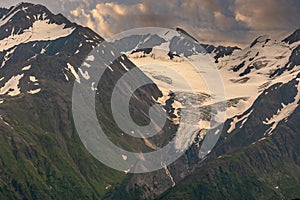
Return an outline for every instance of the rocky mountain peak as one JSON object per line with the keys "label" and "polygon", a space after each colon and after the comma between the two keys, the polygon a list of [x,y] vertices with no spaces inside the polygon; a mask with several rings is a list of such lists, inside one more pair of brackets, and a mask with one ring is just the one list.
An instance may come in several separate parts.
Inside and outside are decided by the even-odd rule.
{"label": "rocky mountain peak", "polygon": [[288,44],[292,44],[296,42],[300,41],[300,29],[295,30],[291,35],[290,35],[284,39],[282,41]]}

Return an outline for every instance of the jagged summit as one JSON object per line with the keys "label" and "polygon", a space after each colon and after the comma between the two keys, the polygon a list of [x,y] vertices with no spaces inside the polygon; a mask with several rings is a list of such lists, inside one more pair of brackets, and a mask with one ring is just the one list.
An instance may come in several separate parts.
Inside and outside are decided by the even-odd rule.
{"label": "jagged summit", "polygon": [[289,44],[292,44],[296,42],[300,41],[300,29],[295,30],[291,35],[290,35],[283,40],[282,41]]}
{"label": "jagged summit", "polygon": [[21,43],[28,42],[36,40],[51,40],[66,36],[70,34],[77,26],[76,24],[72,23],[68,20],[61,14],[55,15],[50,12],[47,8],[41,5],[36,5],[29,3],[22,3],[17,6],[11,8],[1,17],[0,22],[0,36],[1,44],[0,51],[7,50],[16,45]]}
{"label": "jagged summit", "polygon": [[[67,74],[75,75],[76,71],[71,68],[67,65],[68,61],[76,66],[76,68],[80,66],[81,62],[93,47],[103,40],[100,36],[91,30],[70,22],[61,14],[55,15],[42,5],[36,5],[29,3],[21,3],[5,11],[0,21],[0,70],[2,77],[0,80],[0,96],[5,96],[10,97],[17,96],[28,93],[33,94],[39,93],[42,89],[40,80],[47,77],[64,80],[69,79]],[[53,59],[53,63],[60,59],[60,64],[52,66],[48,59]]]}
{"label": "jagged summit", "polygon": [[269,36],[267,35],[263,35],[265,36],[260,36],[258,37],[251,43],[250,48],[251,48],[259,43],[260,44],[264,45],[268,43],[268,41],[270,41],[271,40]]}
{"label": "jagged summit", "polygon": [[197,42],[199,41],[194,37],[188,33],[188,32],[183,29],[179,27],[178,28],[177,26],[176,31],[187,36]]}

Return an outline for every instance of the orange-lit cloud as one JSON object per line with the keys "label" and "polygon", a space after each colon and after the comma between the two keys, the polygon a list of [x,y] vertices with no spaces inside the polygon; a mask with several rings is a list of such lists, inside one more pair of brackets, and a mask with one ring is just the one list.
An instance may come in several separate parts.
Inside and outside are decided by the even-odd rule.
{"label": "orange-lit cloud", "polygon": [[[300,27],[300,0],[229,0],[225,1],[221,0],[55,0],[51,1],[47,0],[26,0],[36,3],[44,4],[56,13],[61,12],[72,21],[91,28],[104,37],[109,37],[113,35],[129,29],[150,26],[156,26],[168,28],[182,27],[192,34],[201,41],[209,43],[219,43],[223,44],[240,43],[249,43],[249,41],[261,34],[275,34],[281,32],[285,32],[292,31]],[[12,5],[23,0],[7,0],[0,3],[6,6],[10,4]]]}

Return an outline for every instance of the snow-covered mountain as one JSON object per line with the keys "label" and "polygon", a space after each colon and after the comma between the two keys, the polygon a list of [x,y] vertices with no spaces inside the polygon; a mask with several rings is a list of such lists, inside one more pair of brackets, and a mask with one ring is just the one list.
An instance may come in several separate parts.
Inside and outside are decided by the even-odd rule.
{"label": "snow-covered mountain", "polygon": [[[203,80],[203,75],[206,71],[200,72],[189,62],[199,58],[199,64],[210,68],[213,60],[222,79],[226,97],[223,100],[227,106],[226,111],[226,119],[230,119],[230,126],[226,133],[230,133],[236,128],[237,124],[244,124],[252,113],[249,110],[260,95],[267,94],[269,89],[278,84],[282,85],[287,84],[291,81],[298,81],[299,67],[298,69],[299,61],[298,51],[300,42],[297,40],[298,30],[285,38],[277,38],[273,39],[268,36],[261,36],[256,39],[247,47],[243,49],[236,47],[215,47],[211,45],[201,44],[195,39],[183,30],[178,28],[176,31],[169,31],[154,33],[139,33],[112,41],[116,48],[124,50],[129,59],[134,63],[155,82],[163,93],[163,97],[157,101],[164,106],[170,99],[174,99],[173,107],[175,116],[174,121],[176,123],[180,121],[179,111],[186,106],[185,103],[190,94],[194,92],[197,96],[192,104],[196,113],[199,108],[202,123],[199,122],[198,131],[211,128],[209,123],[211,119],[218,116],[218,112],[223,112],[225,108],[221,107],[216,113],[204,112],[211,104],[212,95],[207,86],[204,82],[210,80]],[[292,114],[298,105],[299,95],[295,93],[295,100],[287,104],[282,103],[274,112],[274,116],[266,116],[262,123],[269,128],[265,134],[270,135],[278,123]],[[194,139],[194,134],[190,134],[190,138],[184,137],[179,140],[190,140],[192,143]],[[193,91],[184,87],[182,82],[188,81]],[[299,89],[298,83],[295,88]]]}
{"label": "snow-covered mountain", "polygon": [[[62,77],[68,82],[70,76],[78,76],[75,70],[68,60],[79,55],[77,59],[83,59],[84,55],[80,54],[80,51],[85,51],[92,46],[96,46],[102,39],[91,31],[70,22],[66,18],[59,14],[55,15],[41,5],[35,5],[26,3],[22,3],[9,9],[2,9],[0,23],[0,71],[1,75],[0,82],[0,92],[1,98],[10,97],[26,94],[36,94],[40,92],[43,86],[41,84],[43,77],[47,71],[52,70],[61,66],[52,66],[52,69],[43,70],[44,67],[49,67],[47,62],[42,59],[49,59],[55,55],[64,61],[64,67],[60,69],[61,74],[47,74],[55,78]],[[73,40],[83,40],[78,46],[75,46]],[[67,50],[68,56],[62,53]]]}
{"label": "snow-covered mountain", "polygon": [[38,9],[29,7],[25,4],[20,4],[19,6],[13,7],[5,13],[1,20],[0,24],[1,28],[1,47],[1,51],[9,49],[18,45],[22,43],[28,43],[34,41],[44,41],[53,40],[70,35],[74,31],[75,25],[67,21],[64,17],[59,15],[55,16],[48,11],[41,12]]}
{"label": "snow-covered mountain", "polygon": [[[98,86],[91,84],[91,90],[97,90],[97,116],[101,125],[108,133],[109,138],[122,147],[139,152],[156,150],[167,144],[174,137],[179,150],[191,146],[181,158],[170,166],[163,166],[162,170],[144,175],[128,176],[105,167],[94,159],[87,153],[77,135],[71,112],[71,94],[74,81],[81,83],[90,79],[92,74],[91,65],[93,58],[89,53],[104,40],[91,30],[72,23],[60,14],[55,15],[43,6],[24,3],[8,9],[0,8],[0,131],[4,133],[0,139],[6,151],[0,152],[1,160],[12,162],[17,169],[0,164],[2,179],[6,186],[3,190],[16,194],[12,197],[37,198],[59,198],[52,193],[61,194],[62,188],[67,188],[69,196],[80,198],[97,198],[111,195],[119,198],[133,194],[145,199],[155,198],[187,177],[193,182],[193,174],[201,172],[205,169],[213,169],[212,165],[220,166],[236,152],[245,151],[257,144],[270,148],[264,153],[272,155],[276,153],[270,146],[278,147],[278,151],[288,158],[291,163],[298,161],[295,155],[299,150],[295,141],[290,142],[289,147],[295,152],[285,155],[279,146],[285,146],[285,138],[298,138],[299,132],[298,118],[300,93],[299,56],[300,41],[299,30],[284,38],[259,37],[246,48],[215,46],[201,43],[180,28],[173,31],[162,31],[154,34],[145,32],[108,42],[114,46],[114,50],[122,49],[122,52],[112,52],[109,48],[106,52],[110,57],[122,53],[114,62],[110,64]],[[142,139],[133,138],[125,134],[117,127],[110,109],[110,100],[114,86],[122,76],[135,67],[139,67],[155,84],[149,85],[135,92],[132,99],[131,114],[136,121],[142,124],[150,122],[147,114],[150,106],[155,103],[162,104],[168,115],[168,119],[162,133],[152,138]],[[215,66],[223,83],[225,97],[219,101],[217,97],[211,94],[203,78],[206,66]],[[198,117],[199,123],[196,128],[186,127],[185,131],[178,133],[182,110],[190,106],[195,112],[190,113]],[[209,148],[205,149],[205,160],[200,159],[201,145],[207,134],[219,135],[220,139],[214,149]],[[200,62],[200,71],[195,70],[193,64],[198,58]],[[222,184],[229,191],[235,190],[234,184]],[[250,150],[255,156],[259,155],[260,148],[255,148]],[[242,171],[245,164],[228,172]],[[219,113],[227,112],[225,119],[219,119]],[[252,165],[256,157],[249,157],[253,161],[241,160]],[[186,80],[194,91],[184,85],[182,79]],[[265,170],[264,165],[255,164],[251,169],[257,167]],[[216,121],[217,126],[211,127],[210,121]],[[32,176],[31,185],[25,181]],[[9,154],[13,161],[4,156]],[[211,177],[218,173],[209,172]],[[19,171],[24,172],[24,176],[19,175]],[[257,187],[255,182],[250,187]],[[210,189],[217,193],[221,191]],[[122,154],[123,159],[128,158]]]}
{"label": "snow-covered mountain", "polygon": [[[192,163],[198,153],[203,141],[207,134],[222,134],[213,154],[207,156],[208,159],[217,158],[222,158],[224,154],[235,151],[246,146],[264,141],[271,137],[274,133],[278,133],[284,125],[294,120],[297,113],[300,98],[299,59],[298,53],[299,47],[298,30],[284,38],[272,38],[268,36],[261,36],[256,39],[245,48],[241,49],[237,47],[215,47],[211,45],[201,44],[181,29],[177,29],[176,32],[141,33],[111,41],[118,49],[122,49],[132,62],[154,81],[162,92],[163,96],[157,102],[165,106],[172,106],[173,123],[180,123],[180,111],[187,106],[192,106],[195,114],[200,114],[199,125],[195,131],[192,126],[183,136],[179,133],[175,137],[182,148],[185,144],[189,145],[193,143],[192,148],[193,156],[182,160],[171,166],[172,171],[166,173],[173,186],[178,181],[194,167],[190,163],[186,169],[177,163],[184,162]],[[226,97],[222,102],[228,107],[218,106],[213,106],[220,109],[210,113],[212,95],[204,83],[201,76],[205,71],[199,73],[190,63],[196,59],[200,59],[199,64],[209,67],[214,63],[222,79]],[[222,125],[218,128],[210,126],[211,118],[217,119],[218,113],[226,110],[226,118],[218,122],[225,122],[222,130]],[[196,96],[191,104],[186,104],[186,99],[191,97],[192,91]],[[187,80],[194,91],[184,88],[182,82]],[[203,154],[205,155],[214,149],[208,148]],[[132,184],[142,177],[136,176]],[[152,185],[147,180],[146,185]]]}
{"label": "snow-covered mountain", "polygon": [[[260,36],[250,46],[242,50],[222,59],[219,66],[221,72],[224,78],[225,85],[228,89],[229,96],[234,91],[239,91],[237,95],[243,95],[247,100],[248,104],[247,109],[251,106],[258,97],[263,94],[268,94],[268,90],[278,84],[283,85],[287,84],[292,81],[296,82],[295,87],[299,90],[298,78],[299,72],[298,64],[295,58],[299,47],[299,43],[288,44],[285,40],[279,39],[273,39],[267,36]],[[293,102],[287,105],[283,104],[274,115],[272,119],[266,119],[265,124],[273,124],[273,130],[279,122],[291,115],[298,105],[299,100],[299,96],[297,93]],[[235,127],[235,122],[231,124]],[[271,134],[271,129],[267,134]],[[245,111],[243,108],[241,111]],[[229,132],[233,129],[232,127]]]}

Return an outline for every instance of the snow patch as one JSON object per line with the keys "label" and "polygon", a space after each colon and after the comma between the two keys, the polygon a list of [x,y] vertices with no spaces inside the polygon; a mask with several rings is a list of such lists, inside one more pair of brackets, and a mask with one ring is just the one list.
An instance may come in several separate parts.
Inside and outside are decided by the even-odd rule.
{"label": "snow patch", "polygon": [[11,20],[11,17],[8,16],[13,16],[20,11],[22,11],[20,9],[16,10],[17,9],[12,9],[7,15],[2,18],[6,18],[0,21],[0,27],[4,25],[10,20]]}
{"label": "snow patch", "polygon": [[96,91],[97,89],[96,85],[95,87],[95,82],[92,82],[91,89],[92,91]]}
{"label": "snow patch", "polygon": [[162,166],[165,170],[166,174],[170,179],[172,183],[172,187],[175,187],[176,184],[171,174],[166,165],[167,164],[162,164]]}
{"label": "snow patch", "polygon": [[41,91],[40,87],[39,89],[31,90],[26,93],[28,93],[34,95],[32,94],[36,94],[40,92]]}
{"label": "snow patch", "polygon": [[29,65],[24,67],[23,66],[22,71],[27,71],[31,69],[31,65]]}
{"label": "snow patch", "polygon": [[85,62],[81,65],[88,68],[92,67],[91,66],[89,63]]}
{"label": "snow patch", "polygon": [[35,76],[31,76],[30,75],[29,80],[34,83],[38,82],[38,80]]}
{"label": "snow patch", "polygon": [[88,55],[90,56],[87,56],[86,60],[88,61],[92,61],[92,63],[95,59],[96,58],[92,55]]}
{"label": "snow patch", "polygon": [[75,78],[75,80],[79,83],[80,83],[80,79],[79,76],[72,65],[69,63],[67,63],[67,66],[68,70],[72,73]]}
{"label": "snow patch", "polygon": [[229,134],[237,127],[235,126],[238,121],[238,118],[236,117],[234,117],[231,122],[230,125],[230,127],[227,131],[228,135]]}
{"label": "snow patch", "polygon": [[85,71],[85,72],[80,68],[78,69],[80,73],[84,79],[89,80],[90,79],[90,75],[89,75],[88,71]]}
{"label": "snow patch", "polygon": [[69,79],[67,75],[63,72],[64,75],[66,80],[69,81]]}
{"label": "snow patch", "polygon": [[23,78],[24,74],[19,75],[15,76],[14,76],[10,78],[0,90],[0,95],[2,95],[6,94],[10,96],[16,96],[20,94],[21,92],[19,87],[18,87],[20,79]]}
{"label": "snow patch", "polygon": [[121,66],[127,71],[129,71],[129,70],[123,62],[120,62]]}
{"label": "snow patch", "polygon": [[262,141],[267,139],[268,138],[264,137],[260,139],[257,141]]}
{"label": "snow patch", "polygon": [[126,155],[122,155],[122,159],[126,161],[128,157]]}
{"label": "snow patch", "polygon": [[[2,64],[0,68],[3,68],[8,60],[9,60],[11,56],[14,52],[16,48],[16,47],[8,51],[7,52],[4,57]],[[0,40],[0,45],[1,45],[1,41]],[[1,46],[0,47],[1,49]]]}
{"label": "snow patch", "polygon": [[4,124],[12,129],[14,129],[8,122],[4,120],[4,119],[0,114],[0,120],[2,120]]}
{"label": "snow patch", "polygon": [[227,131],[228,135],[229,134],[236,128],[236,124],[240,122],[242,122],[239,128],[242,128],[244,124],[245,124],[248,119],[248,117],[252,114],[253,110],[253,108],[249,113],[245,114],[241,117],[240,118],[238,117],[237,116],[232,119],[233,120],[230,124],[230,128]]}
{"label": "snow patch", "polygon": [[40,54],[45,54],[46,50],[45,48],[42,48]]}

